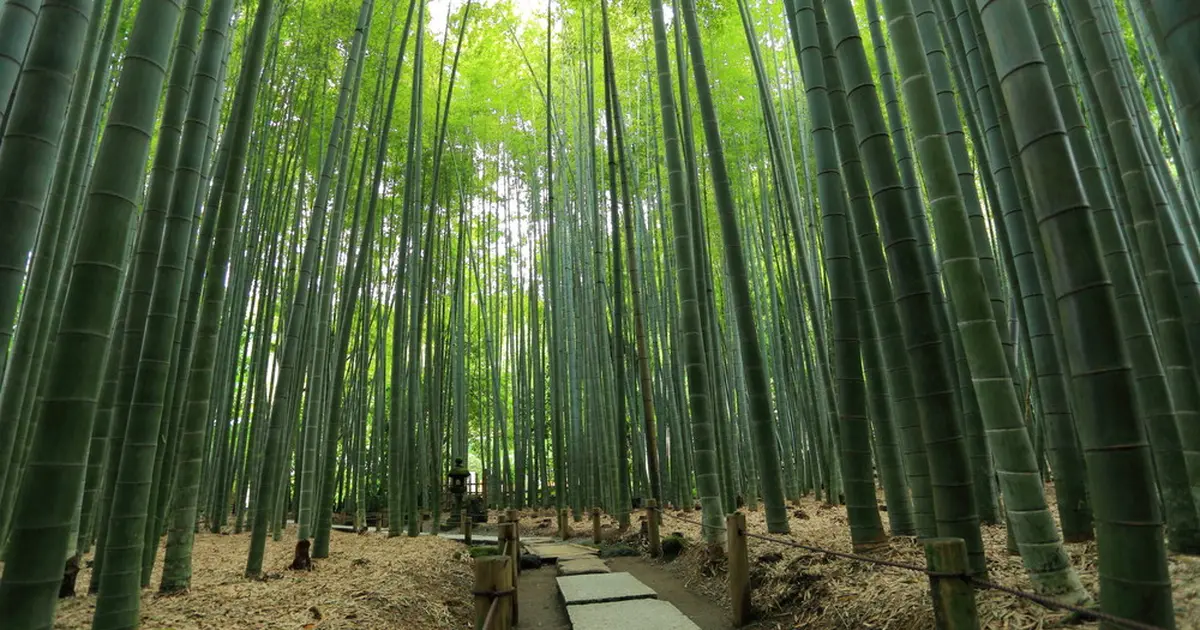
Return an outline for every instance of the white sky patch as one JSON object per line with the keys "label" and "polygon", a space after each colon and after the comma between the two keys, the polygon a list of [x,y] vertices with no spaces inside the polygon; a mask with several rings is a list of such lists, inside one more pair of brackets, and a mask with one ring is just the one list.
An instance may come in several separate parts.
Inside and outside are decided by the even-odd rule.
{"label": "white sky patch", "polygon": [[[446,26],[447,5],[453,4],[451,11],[457,11],[465,4],[466,0],[429,0],[427,8],[427,18],[431,31],[435,33],[443,33]],[[524,20],[530,20],[540,15],[544,21],[546,0],[473,0],[477,5],[492,6],[504,1],[512,4],[517,14]]]}

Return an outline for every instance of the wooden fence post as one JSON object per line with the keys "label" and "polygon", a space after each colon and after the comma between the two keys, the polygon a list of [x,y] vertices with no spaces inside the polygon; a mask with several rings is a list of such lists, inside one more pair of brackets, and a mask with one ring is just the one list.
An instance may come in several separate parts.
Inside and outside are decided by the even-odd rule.
{"label": "wooden fence post", "polygon": [[520,518],[518,510],[513,509],[506,510],[506,520],[513,525],[512,531],[514,548],[516,549],[516,554],[515,558],[517,562],[515,569],[517,576],[520,572],[520,565],[519,560],[521,552]]}
{"label": "wooden fence post", "polygon": [[745,534],[745,514],[736,512],[727,516],[728,581],[734,626],[740,627],[750,622],[751,612],[751,598],[749,584],[748,548]]}
{"label": "wooden fence post", "polygon": [[468,516],[468,510],[464,509],[460,511],[460,521],[465,544],[470,545],[472,542],[472,522]]}
{"label": "wooden fence post", "polygon": [[980,629],[973,587],[966,578],[969,569],[967,552],[965,542],[958,538],[932,538],[924,540],[924,548],[928,570],[941,573],[959,574],[954,576],[930,576],[930,586],[935,616],[935,625],[938,630],[976,630]]}
{"label": "wooden fence post", "polygon": [[517,596],[520,554],[517,532],[517,522],[507,522],[499,525],[500,543],[502,549],[507,548],[507,556],[510,561],[510,569],[512,574],[511,581],[513,592],[509,598],[511,602],[511,620],[514,625],[519,624],[519,609]]}
{"label": "wooden fence post", "polygon": [[657,501],[654,499],[647,499],[646,504],[646,509],[647,527],[649,543],[649,552],[651,557],[659,557],[661,554],[661,543],[659,531],[660,527],[660,517],[657,507]]}
{"label": "wooden fence post", "polygon": [[601,518],[600,509],[597,507],[593,507],[591,511],[592,520],[593,538],[594,544],[599,544],[601,541]]}
{"label": "wooden fence post", "polygon": [[558,511],[558,516],[559,534],[562,540],[567,540],[570,536],[570,526],[568,516],[568,510],[564,508]]}
{"label": "wooden fence post", "polygon": [[[512,588],[512,574],[509,564],[512,560],[507,556],[478,557],[475,561],[475,582],[474,589],[475,617],[474,626],[475,630],[511,630],[513,624],[512,615],[512,608],[515,592],[510,592]],[[494,599],[498,601],[495,609],[488,624],[488,616]]]}

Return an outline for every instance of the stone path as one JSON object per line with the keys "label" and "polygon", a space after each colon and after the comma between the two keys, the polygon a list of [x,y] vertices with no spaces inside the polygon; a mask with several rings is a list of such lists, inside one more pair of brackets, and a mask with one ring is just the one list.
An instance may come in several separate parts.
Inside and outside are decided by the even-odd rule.
{"label": "stone path", "polygon": [[672,604],[657,599],[657,593],[629,572],[564,575],[557,578],[558,587],[565,603],[573,630],[609,630],[618,624],[624,630],[700,630],[697,626]]}
{"label": "stone path", "polygon": [[[658,599],[658,593],[629,572],[612,572],[605,561],[599,558],[597,548],[541,537],[528,537],[521,540],[527,553],[538,556],[544,565],[556,564],[558,577],[554,578],[569,619],[571,630],[611,630],[615,625],[624,630],[702,630],[700,626],[687,617],[672,603]],[[472,544],[498,544],[498,539],[494,534],[472,534]],[[534,622],[523,615],[518,627],[549,627],[541,620]],[[462,542],[464,537],[458,533],[440,533],[441,537]],[[544,605],[548,611],[554,604],[548,599]]]}
{"label": "stone path", "polygon": [[609,630],[617,624],[624,630],[700,630],[697,626],[672,604],[657,599],[657,593],[629,572],[558,576],[557,581],[573,630]]}
{"label": "stone path", "polygon": [[564,601],[568,607],[578,604],[590,604],[650,598],[656,598],[656,592],[627,572],[557,577],[557,582]]}
{"label": "stone path", "polygon": [[536,542],[524,540],[526,548],[529,553],[539,556],[544,564],[552,563],[585,558],[595,558],[598,554],[598,550],[594,548],[571,543]]}
{"label": "stone path", "polygon": [[573,576],[589,574],[611,573],[610,569],[604,561],[598,558],[590,557],[567,560],[560,560],[557,564],[558,575],[563,576]]}
{"label": "stone path", "polygon": [[586,604],[568,606],[568,613],[573,630],[600,630],[618,627],[624,630],[695,630],[700,628],[670,603],[655,599],[640,599],[610,603]]}

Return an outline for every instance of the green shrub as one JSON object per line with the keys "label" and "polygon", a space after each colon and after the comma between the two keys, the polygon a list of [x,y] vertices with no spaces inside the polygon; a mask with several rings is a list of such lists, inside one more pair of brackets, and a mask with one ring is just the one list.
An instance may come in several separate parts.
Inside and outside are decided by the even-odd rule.
{"label": "green shrub", "polygon": [[476,546],[470,548],[469,552],[472,558],[502,555],[499,546]]}
{"label": "green shrub", "polygon": [[599,553],[599,558],[607,558],[629,556],[637,556],[641,553],[636,549],[628,545],[620,543],[606,545],[601,547]]}

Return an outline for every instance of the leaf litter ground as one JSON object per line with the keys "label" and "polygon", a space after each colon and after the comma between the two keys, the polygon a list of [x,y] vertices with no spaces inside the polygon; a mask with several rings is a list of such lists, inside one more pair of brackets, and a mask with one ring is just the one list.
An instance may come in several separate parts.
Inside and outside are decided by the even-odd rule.
{"label": "leaf litter ground", "polygon": [[[385,533],[353,534],[334,531],[329,559],[316,559],[313,572],[288,570],[296,542],[295,527],[289,527],[281,541],[268,540],[265,562],[266,579],[249,580],[242,576],[250,541],[249,534],[228,535],[200,534],[196,537],[191,591],[181,595],[161,596],[155,592],[161,573],[161,548],[151,587],[143,591],[141,606],[141,627],[146,630],[332,630],[336,629],[391,630],[423,630],[469,627],[472,614],[473,567],[461,544],[432,536],[387,538]],[[83,595],[60,601],[55,628],[62,630],[89,629],[96,597]],[[91,569],[84,568],[78,577],[77,592],[85,592]]]}
{"label": "leaf litter ground", "polygon": [[[800,628],[827,630],[873,629],[904,630],[933,627],[928,579],[923,574],[836,558],[758,539],[749,539],[749,553],[752,600],[758,619],[748,627],[766,629]],[[680,532],[690,545],[678,559],[665,565],[691,588],[703,592],[729,609],[724,558],[711,556],[699,543],[701,527],[671,517],[672,515],[699,522],[700,512],[668,510],[662,525],[662,536]],[[985,629],[1036,630],[1055,628],[1098,628],[1098,622],[1081,623],[1066,613],[1049,610],[1034,603],[995,591],[977,591],[976,599],[981,625]],[[846,510],[804,497],[797,506],[789,504],[790,536],[781,536],[803,544],[843,552],[852,552]],[[1200,558],[1172,554],[1169,559],[1178,629],[1200,630]],[[985,525],[983,535],[991,582],[1029,592],[1031,587],[1019,557],[1007,553],[1005,526]],[[1067,552],[1083,583],[1093,597],[1099,596],[1095,542],[1066,544]],[[925,566],[923,549],[914,537],[892,537],[888,545],[869,554],[887,560]],[[746,511],[748,531],[767,536],[764,511]],[[1047,500],[1053,505],[1053,488],[1049,486]],[[880,513],[886,530],[889,514]]]}
{"label": "leaf litter ground", "polygon": [[[144,590],[142,601],[143,629],[423,629],[470,627],[471,617],[472,561],[459,543],[431,536],[387,538],[384,534],[357,535],[334,532],[331,558],[319,560],[313,573],[286,571],[294,546],[294,528],[280,542],[268,541],[266,581],[245,580],[241,574],[249,544],[249,535],[197,535],[192,591],[165,598]],[[763,629],[804,628],[816,630],[882,629],[901,630],[933,627],[928,581],[922,574],[835,558],[753,538],[749,544],[755,622],[747,627]],[[689,589],[729,609],[724,558],[707,553],[700,543],[700,527],[673,517],[699,521],[700,512],[669,509],[662,525],[662,535],[681,534],[689,545],[677,560],[662,564]],[[981,591],[976,595],[982,628],[1010,630],[1099,627],[1095,622],[1080,623],[1070,616],[1000,592]],[[838,551],[851,552],[848,523],[843,506],[829,506],[808,497],[789,507],[790,537],[797,542]],[[1179,630],[1200,630],[1200,558],[1174,555],[1169,558]],[[991,524],[983,529],[990,581],[1025,591],[1031,589],[1020,559],[1007,553],[1005,527]],[[60,602],[56,630],[89,628],[95,598],[82,596]],[[1098,590],[1095,543],[1067,543],[1067,551],[1086,588],[1096,597]],[[914,537],[892,537],[888,545],[871,553],[882,559],[924,566],[923,550]],[[552,510],[521,510],[521,536],[557,537],[557,521]],[[610,514],[601,517],[604,543],[623,542],[645,547],[644,517],[634,511],[632,528],[623,536]],[[590,514],[579,520],[569,519],[570,538],[588,545],[591,537]],[[764,512],[743,509],[750,532],[767,535]],[[501,512],[491,511],[488,525],[477,526],[477,533],[491,532]],[[81,570],[78,590],[85,590],[91,569]],[[161,567],[156,565],[153,584],[157,584]],[[1046,497],[1053,506],[1053,486]],[[880,513],[886,529],[889,514]]]}

